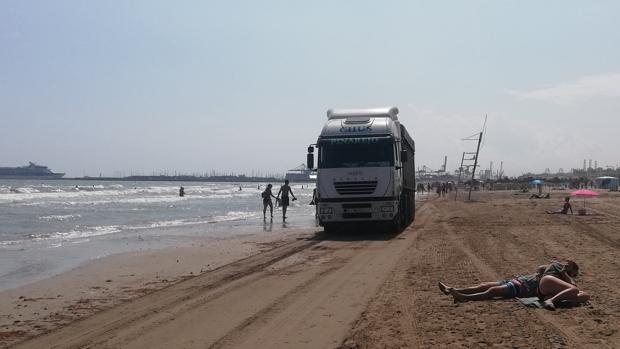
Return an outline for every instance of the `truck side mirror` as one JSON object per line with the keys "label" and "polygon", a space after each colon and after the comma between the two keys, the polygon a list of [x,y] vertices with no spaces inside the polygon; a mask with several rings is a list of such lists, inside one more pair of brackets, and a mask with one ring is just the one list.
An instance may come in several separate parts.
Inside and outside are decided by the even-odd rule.
{"label": "truck side mirror", "polygon": [[314,154],[310,152],[307,155],[307,168],[310,169],[314,169]]}
{"label": "truck side mirror", "polygon": [[407,162],[408,160],[408,154],[406,150],[401,150],[400,156],[401,158],[401,162]]}

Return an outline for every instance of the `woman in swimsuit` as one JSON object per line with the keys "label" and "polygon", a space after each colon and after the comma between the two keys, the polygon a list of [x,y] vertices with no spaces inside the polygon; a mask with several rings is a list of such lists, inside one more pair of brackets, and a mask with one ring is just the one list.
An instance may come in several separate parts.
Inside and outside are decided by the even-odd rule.
{"label": "woman in swimsuit", "polygon": [[545,211],[549,214],[567,214],[570,209],[571,214],[573,214],[572,207],[569,201],[570,201],[570,197],[568,196],[566,197],[565,198],[565,202],[562,209],[561,210],[553,211]]}
{"label": "woman in swimsuit", "polygon": [[485,300],[496,298],[530,297],[537,296],[543,301],[543,305],[546,309],[553,310],[560,303],[580,304],[585,302],[591,297],[587,293],[578,289],[575,284],[574,279],[578,274],[579,268],[575,262],[569,260],[565,262],[554,262],[548,265],[542,265],[537,268],[537,274],[519,276],[513,279],[482,283],[476,286],[464,288],[453,288],[439,282],[439,288],[445,295],[452,295],[454,302]]}
{"label": "woman in swimsuit", "polygon": [[263,213],[265,219],[266,217],[266,210],[268,206],[270,209],[270,214],[273,219],[273,204],[271,200],[271,197],[276,198],[272,193],[272,184],[268,184],[265,190],[261,195],[263,199],[263,206],[264,204]]}

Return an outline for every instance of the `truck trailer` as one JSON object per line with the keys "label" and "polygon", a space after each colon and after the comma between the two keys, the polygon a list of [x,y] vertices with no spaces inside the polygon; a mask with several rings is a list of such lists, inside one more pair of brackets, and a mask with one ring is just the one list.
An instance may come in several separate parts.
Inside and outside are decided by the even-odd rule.
{"label": "truck trailer", "polygon": [[367,224],[372,222],[385,226],[392,231],[399,231],[415,219],[415,166],[414,162],[415,144],[405,127],[398,120],[398,107],[389,108],[328,110],[326,122],[316,143],[308,146],[307,167],[314,169],[314,154],[316,148],[318,153],[316,167],[316,201],[319,224],[328,232],[340,226],[355,223]]}

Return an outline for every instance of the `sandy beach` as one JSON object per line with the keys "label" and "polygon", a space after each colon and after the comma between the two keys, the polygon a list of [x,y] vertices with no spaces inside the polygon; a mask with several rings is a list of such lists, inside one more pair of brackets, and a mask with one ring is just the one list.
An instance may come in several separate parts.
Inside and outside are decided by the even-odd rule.
{"label": "sandy beach", "polygon": [[[183,247],[111,256],[47,280],[0,293],[0,346],[22,348],[247,348],[388,348],[473,347],[556,348],[620,348],[620,274],[619,261],[620,194],[607,192],[587,203],[589,215],[546,215],[545,210],[560,208],[565,192],[553,191],[550,199],[531,200],[527,193],[497,192],[474,192],[474,202],[464,202],[465,196],[429,199],[418,204],[416,221],[397,236],[368,232],[352,232],[324,235],[319,228],[239,237]],[[460,286],[526,274],[542,263],[569,258],[579,262],[582,273],[576,282],[593,296],[588,305],[553,311],[527,308],[513,300],[455,303],[437,289],[437,281]],[[578,200],[572,203],[575,211],[583,204]]]}

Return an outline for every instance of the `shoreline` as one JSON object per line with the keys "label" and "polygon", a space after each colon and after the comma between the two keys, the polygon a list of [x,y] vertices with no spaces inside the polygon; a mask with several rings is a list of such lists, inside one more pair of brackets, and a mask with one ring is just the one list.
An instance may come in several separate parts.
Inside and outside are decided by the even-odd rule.
{"label": "shoreline", "polygon": [[[69,270],[91,260],[109,255],[134,251],[158,249],[169,246],[190,245],[199,240],[227,238],[231,235],[242,236],[255,233],[315,227],[314,207],[306,204],[311,201],[312,190],[308,188],[295,188],[300,201],[293,204],[290,222],[280,224],[280,218],[265,222],[261,217],[262,201],[257,184],[245,183],[240,191],[238,185],[210,183],[187,183],[185,198],[178,195],[178,186],[170,183],[157,184],[144,182],[128,183],[112,182],[86,187],[84,182],[64,182],[56,181],[45,183],[20,181],[15,184],[16,190],[7,189],[12,185],[5,180],[0,187],[0,291],[31,283]],[[81,189],[74,188],[78,184]]]}
{"label": "shoreline", "polygon": [[28,338],[45,333],[67,324],[120,304],[201,274],[266,251],[303,237],[311,236],[317,231],[316,227],[307,229],[281,230],[274,232],[254,232],[228,238],[212,239],[197,239],[188,246],[172,246],[153,250],[126,252],[91,260],[77,267],[45,279],[0,292],[0,347],[12,345]]}

